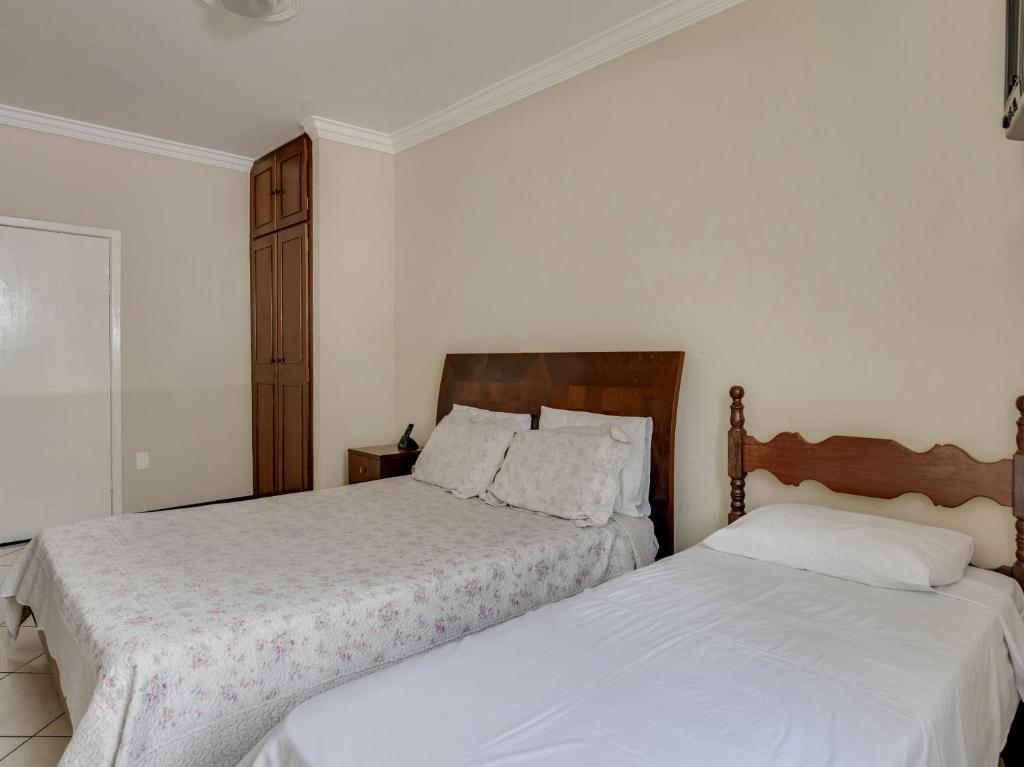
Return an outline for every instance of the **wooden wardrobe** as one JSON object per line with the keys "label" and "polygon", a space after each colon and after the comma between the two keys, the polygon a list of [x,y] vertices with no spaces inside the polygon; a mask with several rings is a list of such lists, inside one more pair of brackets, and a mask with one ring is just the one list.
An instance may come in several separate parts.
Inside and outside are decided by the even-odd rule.
{"label": "wooden wardrobe", "polygon": [[251,172],[251,238],[250,271],[251,295],[252,415],[254,494],[260,496],[312,489],[312,453],[311,220],[310,196],[311,142],[305,134],[256,161]]}

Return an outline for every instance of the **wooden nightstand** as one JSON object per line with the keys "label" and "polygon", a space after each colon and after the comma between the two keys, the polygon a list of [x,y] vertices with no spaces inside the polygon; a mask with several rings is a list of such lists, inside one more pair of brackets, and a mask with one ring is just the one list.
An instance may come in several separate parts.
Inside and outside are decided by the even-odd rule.
{"label": "wooden nightstand", "polygon": [[420,449],[412,450],[400,450],[393,444],[368,447],[350,448],[348,452],[348,484],[355,484],[367,481],[407,475],[411,473],[412,468],[420,453]]}

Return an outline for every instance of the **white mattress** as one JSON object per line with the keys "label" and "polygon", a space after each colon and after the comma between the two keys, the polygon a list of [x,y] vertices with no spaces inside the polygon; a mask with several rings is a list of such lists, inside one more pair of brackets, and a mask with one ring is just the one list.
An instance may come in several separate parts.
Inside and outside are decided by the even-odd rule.
{"label": "white mattress", "polygon": [[580,528],[565,520],[514,509],[495,509],[404,477],[348,487],[210,507],[112,518],[47,529],[30,544],[0,589],[7,602],[11,633],[17,633],[22,604],[31,606],[59,666],[75,731],[61,765],[134,765],[149,767],[233,764],[296,704],[343,682],[581,590],[634,567],[638,550],[649,558],[652,529],[617,521],[604,527]]}
{"label": "white mattress", "polygon": [[1018,701],[1024,631],[1021,588],[1005,576],[971,568],[962,582],[933,593],[887,590],[719,553],[699,546],[654,565],[321,695],[296,709],[241,763],[247,767],[483,766],[708,767],[739,765],[802,767],[995,767]]}

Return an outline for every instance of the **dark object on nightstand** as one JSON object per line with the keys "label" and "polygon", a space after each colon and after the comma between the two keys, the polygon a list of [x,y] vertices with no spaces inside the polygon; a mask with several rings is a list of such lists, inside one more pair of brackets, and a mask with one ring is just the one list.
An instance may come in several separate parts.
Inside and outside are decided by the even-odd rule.
{"label": "dark object on nightstand", "polygon": [[411,433],[414,427],[414,424],[409,424],[403,435],[396,446],[401,450],[418,450],[420,445],[411,437]]}
{"label": "dark object on nightstand", "polygon": [[414,464],[420,453],[420,449],[406,450],[397,449],[393,444],[348,449],[348,484],[355,484],[367,481],[407,475],[411,473]]}

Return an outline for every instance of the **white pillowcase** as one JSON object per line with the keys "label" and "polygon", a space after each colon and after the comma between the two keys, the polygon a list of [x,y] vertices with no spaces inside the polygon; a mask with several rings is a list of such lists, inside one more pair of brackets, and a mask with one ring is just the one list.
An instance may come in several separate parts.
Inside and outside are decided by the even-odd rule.
{"label": "white pillowcase", "polygon": [[516,423],[516,431],[530,430],[532,427],[532,418],[530,414],[520,414],[495,411],[457,404],[453,404],[453,408],[452,413],[456,413],[464,415],[469,415],[478,419],[490,417],[499,419],[506,418],[514,419]]}
{"label": "white pillowcase", "polygon": [[630,445],[625,432],[614,426],[606,424],[598,427],[522,431],[516,434],[507,455],[484,500],[572,520],[578,526],[604,525],[611,516],[619,487],[619,476],[630,457]]}
{"label": "white pillowcase", "polygon": [[477,420],[471,416],[450,413],[437,424],[414,466],[412,478],[450,491],[458,498],[468,498],[477,496],[486,491],[499,468],[515,433],[511,419],[500,419],[500,423],[490,419]]}
{"label": "white pillowcase", "polygon": [[885,588],[925,591],[961,580],[973,554],[973,538],[959,532],[881,517],[801,504],[775,504],[752,511],[731,525],[715,532],[703,544],[718,551],[815,572],[834,577]]}
{"label": "white pillowcase", "polygon": [[650,500],[651,444],[653,428],[653,419],[649,417],[633,417],[615,416],[579,411],[563,410],[542,406],[539,425],[540,430],[568,427],[591,426],[614,424],[625,432],[631,443],[630,459],[623,469],[620,481],[620,492],[616,499],[614,512],[636,517],[651,516]]}

